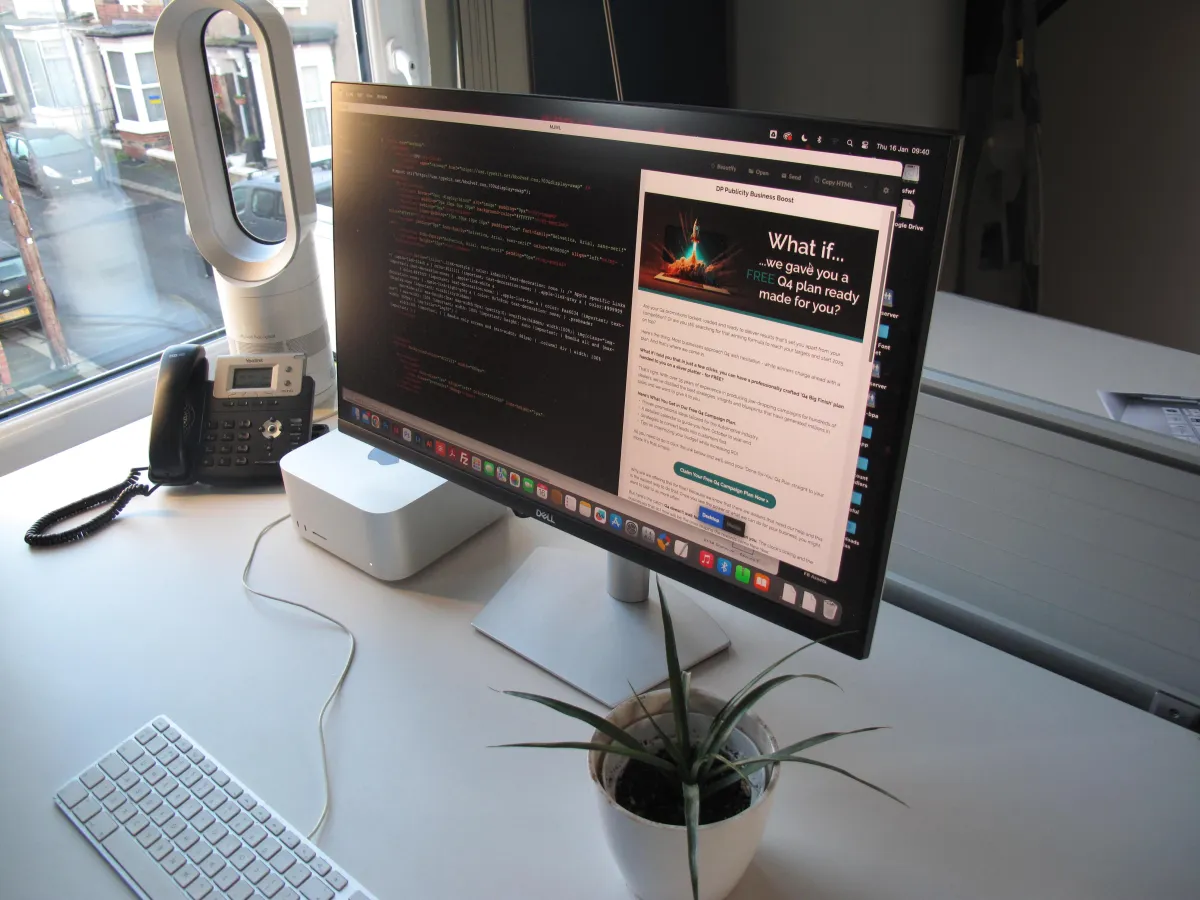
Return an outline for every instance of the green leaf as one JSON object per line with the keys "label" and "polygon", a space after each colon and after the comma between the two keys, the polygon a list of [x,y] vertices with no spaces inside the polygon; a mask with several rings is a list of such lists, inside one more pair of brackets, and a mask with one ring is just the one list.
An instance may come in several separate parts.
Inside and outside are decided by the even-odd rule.
{"label": "green leaf", "polygon": [[651,715],[645,705],[641,697],[633,687],[632,683],[627,681],[633,696],[636,700],[643,713],[678,766],[682,769],[685,764],[681,749],[666,734]]}
{"label": "green leaf", "polygon": [[693,900],[699,899],[698,879],[698,832],[700,812],[700,797],[699,786],[693,783],[683,783],[684,813],[687,835],[688,858]]}
{"label": "green leaf", "polygon": [[726,712],[719,725],[715,719],[701,744],[693,765],[696,777],[703,779],[711,770],[711,755],[720,751],[728,740],[744,715],[768,693],[781,685],[797,679],[811,679],[838,686],[829,679],[816,674],[789,674],[775,677],[757,686],[744,695]]}
{"label": "green leaf", "polygon": [[[729,769],[732,774],[725,776],[720,779],[701,785],[701,798],[711,796],[726,787],[739,781],[743,781],[749,791],[753,792],[753,785],[748,776],[739,769],[729,760],[721,754],[716,754],[713,758],[717,763]],[[723,782],[718,785],[717,781]]]}
{"label": "green leaf", "polygon": [[677,769],[666,761],[644,751],[636,751],[619,744],[605,744],[590,742],[553,742],[547,743],[529,742],[492,745],[488,749],[515,748],[561,749],[575,749],[595,751],[628,757],[676,775]]}
{"label": "green leaf", "polygon": [[691,766],[691,746],[688,723],[686,683],[679,664],[672,620],[661,587],[661,581],[655,580],[660,603],[669,685],[676,728],[676,739],[683,756],[683,763],[685,771]]}
{"label": "green leaf", "polygon": [[804,757],[790,756],[778,761],[783,762],[796,762],[815,766],[836,772],[849,778],[882,794],[906,807],[909,805],[889,792],[836,766]]}
{"label": "green leaf", "polygon": [[539,695],[515,691],[503,691],[504,694],[538,703],[560,713],[584,722],[613,740],[631,748],[645,752],[642,743],[622,729],[600,716],[570,704]]}
{"label": "green leaf", "polygon": [[[776,762],[786,761],[793,758],[797,753],[839,737],[885,729],[888,726],[873,726],[839,732],[830,732],[817,735],[795,743],[768,755],[746,758],[732,762],[730,766],[743,775],[748,776]],[[735,779],[728,774],[704,783],[706,793],[713,793],[733,783]]]}

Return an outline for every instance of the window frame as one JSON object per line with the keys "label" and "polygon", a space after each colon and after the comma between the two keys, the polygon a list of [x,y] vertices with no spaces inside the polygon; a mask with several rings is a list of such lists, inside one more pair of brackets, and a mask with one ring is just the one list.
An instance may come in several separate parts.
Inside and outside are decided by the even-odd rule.
{"label": "window frame", "polygon": [[[144,81],[138,59],[139,54],[153,53],[153,39],[151,35],[139,35],[123,38],[96,38],[106,77],[108,89],[112,97],[116,120],[114,128],[128,133],[146,136],[166,134],[168,130],[159,81],[151,82]],[[121,105],[119,91],[129,91],[137,119],[129,119]],[[111,56],[115,54],[120,57],[125,70],[127,83],[119,82],[113,69]],[[148,94],[158,90],[158,99],[156,105],[149,100]],[[151,106],[160,111],[161,118],[151,118]]]}

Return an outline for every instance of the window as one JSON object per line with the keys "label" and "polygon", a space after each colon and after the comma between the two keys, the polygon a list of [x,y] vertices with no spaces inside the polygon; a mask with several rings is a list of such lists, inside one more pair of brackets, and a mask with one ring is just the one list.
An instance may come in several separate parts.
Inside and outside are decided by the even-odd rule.
{"label": "window", "polygon": [[[164,7],[148,3],[137,19],[127,18],[117,4],[97,4],[92,20],[52,25],[57,3],[46,14],[0,18],[0,67],[8,63],[14,110],[0,152],[9,152],[18,175],[20,197],[4,197],[22,205],[31,224],[38,265],[49,289],[47,314],[0,305],[0,419],[76,385],[153,356],[169,345],[219,333],[223,324],[211,271],[190,239],[153,50],[154,15]],[[271,189],[276,167],[258,48],[230,13],[224,13],[207,28],[206,55],[237,211],[263,223],[264,239],[279,240],[285,230],[278,188]],[[303,70],[303,103],[314,159],[328,159],[330,136],[329,81],[361,79],[351,0],[307,0],[306,6],[286,5],[282,13],[292,30],[298,70]],[[23,264],[9,216],[0,211],[0,280],[18,276]],[[320,202],[330,201],[329,171],[314,170]]]}
{"label": "window", "polygon": [[66,109],[78,107],[81,103],[73,66],[65,42],[71,39],[65,34],[59,39],[43,40],[19,39],[18,44],[26,69],[35,105],[39,107]]}
{"label": "window", "polygon": [[123,53],[110,51],[107,54],[113,87],[121,118],[136,122],[139,118],[137,107]]}

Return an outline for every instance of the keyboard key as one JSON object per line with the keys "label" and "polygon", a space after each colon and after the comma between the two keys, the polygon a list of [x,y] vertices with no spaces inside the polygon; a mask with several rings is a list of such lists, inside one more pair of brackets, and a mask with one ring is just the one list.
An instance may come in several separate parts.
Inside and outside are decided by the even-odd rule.
{"label": "keyboard key", "polygon": [[213,781],[219,786],[223,787],[229,783],[230,779],[228,775],[223,771],[218,769],[209,774]]}
{"label": "keyboard key", "polygon": [[175,761],[180,755],[176,749],[172,746],[168,746],[155,755],[158,760],[162,765],[166,766]]}
{"label": "keyboard key", "polygon": [[231,831],[236,834],[240,835],[247,831],[253,823],[253,819],[243,812],[239,812],[228,824]]}
{"label": "keyboard key", "polygon": [[206,798],[216,789],[212,782],[206,778],[202,778],[196,785],[192,787],[192,792],[197,798],[202,799]]}
{"label": "keyboard key", "polygon": [[305,844],[301,844],[294,851],[298,858],[307,863],[311,863],[315,856],[315,853],[312,848]]}
{"label": "keyboard key", "polygon": [[90,789],[100,782],[104,777],[104,773],[98,767],[93,766],[80,776],[80,780],[84,785]]}
{"label": "keyboard key", "polygon": [[188,827],[175,840],[176,846],[181,850],[185,852],[195,845],[201,842],[199,834],[192,828]]}
{"label": "keyboard key", "polygon": [[98,800],[102,800],[112,794],[116,789],[112,781],[104,779],[92,789],[92,793]]}
{"label": "keyboard key", "polygon": [[236,783],[231,781],[225,788],[226,793],[232,798],[236,800],[244,793],[243,788]]}
{"label": "keyboard key", "polygon": [[202,804],[193,797],[189,797],[178,809],[179,815],[185,820],[192,820],[203,808]]}
{"label": "keyboard key", "polygon": [[176,749],[183,754],[188,754],[193,748],[193,744],[185,738],[176,741]]}
{"label": "keyboard key", "polygon": [[294,887],[299,887],[308,879],[311,874],[307,867],[302,864],[298,863],[289,868],[285,876],[286,881]]}
{"label": "keyboard key", "polygon": [[184,865],[174,875],[175,880],[180,886],[185,888],[193,882],[199,875],[198,871],[191,865]]}
{"label": "keyboard key", "polygon": [[174,817],[174,810],[168,805],[164,804],[150,814],[151,821],[155,824],[161,826]]}
{"label": "keyboard key", "polygon": [[126,797],[120,792],[114,790],[103,802],[104,807],[110,812],[124,805],[126,801]]}
{"label": "keyboard key", "polygon": [[223,793],[214,789],[211,793],[207,794],[202,800],[209,809],[215,810],[221,806],[226,802],[226,798]]}
{"label": "keyboard key", "polygon": [[259,825],[253,824],[246,832],[242,834],[242,838],[245,843],[252,848],[256,847],[263,841],[266,836],[266,831]]}
{"label": "keyboard key", "polygon": [[213,890],[212,884],[202,877],[198,877],[187,889],[187,893],[191,900],[203,900],[211,894]]}
{"label": "keyboard key", "polygon": [[178,756],[175,760],[168,765],[168,771],[174,776],[178,778],[185,772],[191,768],[191,763],[183,756]]}
{"label": "keyboard key", "polygon": [[270,817],[269,811],[263,806],[259,805],[251,809],[251,814],[259,823],[265,823]]}
{"label": "keyboard key", "polygon": [[228,823],[236,816],[240,813],[240,809],[234,801],[226,800],[220,807],[214,810],[215,815],[223,822]]}
{"label": "keyboard key", "polygon": [[160,735],[156,735],[152,740],[145,745],[146,752],[153,755],[156,755],[169,745]]}
{"label": "keyboard key", "polygon": [[323,877],[329,873],[331,867],[327,861],[322,858],[318,858],[311,863],[311,867],[320,875]]}
{"label": "keyboard key", "polygon": [[101,811],[101,806],[95,799],[89,796],[78,804],[72,811],[80,821],[85,823],[91,818]]}
{"label": "keyboard key", "polygon": [[300,894],[308,900],[331,900],[334,896],[334,892],[322,882],[315,878],[311,878],[299,886]]}
{"label": "keyboard key", "polygon": [[254,852],[249,848],[241,846],[229,857],[229,863],[240,871],[245,869],[248,865],[256,859]]}
{"label": "keyboard key", "polygon": [[177,871],[185,864],[186,860],[182,853],[177,850],[169,854],[160,864],[167,873],[173,875]]}
{"label": "keyboard key", "polygon": [[200,832],[204,832],[214,823],[215,819],[209,811],[203,810],[190,820],[192,827]]}
{"label": "keyboard key", "polygon": [[168,794],[178,786],[178,781],[174,778],[168,775],[158,782],[153,788],[164,796]]}
{"label": "keyboard key", "polygon": [[257,885],[259,891],[269,900],[274,897],[283,887],[283,881],[272,872]]}
{"label": "keyboard key", "polygon": [[128,770],[128,765],[115,753],[111,753],[99,763],[100,768],[111,778],[115,779],[121,776],[124,772]]}
{"label": "keyboard key", "polygon": [[145,754],[132,764],[132,769],[142,776],[157,764],[154,757],[148,754]]}
{"label": "keyboard key", "polygon": [[162,805],[162,798],[155,794],[149,794],[138,806],[144,813],[149,814]]}
{"label": "keyboard key", "polygon": [[285,886],[276,896],[273,900],[299,900],[299,895],[289,887]]}
{"label": "keyboard key", "polygon": [[156,764],[144,774],[144,780],[152,786],[155,785],[165,778],[167,774],[164,768]]}
{"label": "keyboard key", "polygon": [[137,733],[136,738],[139,743],[146,744],[156,736],[157,732],[150,726],[146,726]]}
{"label": "keyboard key", "polygon": [[203,832],[205,839],[215,846],[228,834],[227,829],[219,823],[215,823]]}
{"label": "keyboard key", "polygon": [[161,732],[165,731],[170,727],[170,723],[165,718],[160,716],[155,719],[152,724],[157,731]]}
{"label": "keyboard key", "polygon": [[162,826],[162,830],[165,835],[173,840],[186,829],[186,822],[180,816],[176,815]]}
{"label": "keyboard key", "polygon": [[175,850],[174,844],[168,839],[164,837],[159,837],[161,838],[148,848],[148,853],[155,861],[160,862],[171,852]]}
{"label": "keyboard key", "polygon": [[253,887],[243,879],[233,885],[226,893],[229,900],[247,900],[253,895],[254,891]]}
{"label": "keyboard key", "polygon": [[144,781],[140,781],[130,789],[127,795],[130,800],[135,803],[139,803],[151,794],[151,787]]}
{"label": "keyboard key", "polygon": [[240,877],[237,871],[231,867],[223,867],[220,872],[213,876],[213,880],[218,889],[224,892],[228,892],[231,887],[238,881]]}
{"label": "keyboard key", "polygon": [[88,830],[96,840],[101,841],[110,836],[119,827],[115,821],[107,813],[101,812],[90,819],[87,823]]}
{"label": "keyboard key", "polygon": [[296,859],[291,853],[286,850],[282,850],[274,856],[270,862],[272,867],[281,874],[283,874],[296,863]]}
{"label": "keyboard key", "polygon": [[238,799],[239,806],[248,811],[253,810],[257,804],[254,798],[247,794],[243,793]]}
{"label": "keyboard key", "polygon": [[225,836],[223,839],[215,844],[216,849],[225,857],[228,858],[242,846],[240,840],[235,836],[230,834]]}
{"label": "keyboard key", "polygon": [[173,743],[179,740],[181,736],[180,732],[176,728],[170,727],[162,734],[167,740]]}
{"label": "keyboard key", "polygon": [[191,762],[195,764],[201,764],[205,759],[204,754],[196,748],[193,748],[185,752]]}
{"label": "keyboard key", "polygon": [[142,831],[137,837],[138,842],[144,849],[149,847],[161,839],[162,835],[158,828],[151,825]]}
{"label": "keyboard key", "polygon": [[211,760],[205,759],[198,763],[200,769],[207,775],[212,776],[216,770],[216,765]]}
{"label": "keyboard key", "polygon": [[273,838],[268,837],[259,844],[256,848],[259,855],[265,860],[269,861],[281,848],[279,842]]}
{"label": "keyboard key", "polygon": [[285,830],[285,826],[276,819],[272,817],[265,824],[266,829],[278,838]]}
{"label": "keyboard key", "polygon": [[187,852],[187,857],[194,863],[198,865],[213,855],[213,848],[207,843],[203,841],[197,841]]}
{"label": "keyboard key", "polygon": [[117,787],[123,791],[127,791],[140,781],[139,773],[131,769],[119,778],[116,783]]}
{"label": "keyboard key", "polygon": [[255,859],[242,873],[244,879],[252,884],[259,884],[270,871],[268,867],[260,860]]}
{"label": "keyboard key", "polygon": [[290,849],[295,849],[299,843],[299,837],[294,833],[290,831],[286,831],[280,838],[281,843]]}
{"label": "keyboard key", "polygon": [[179,776],[180,782],[190,789],[203,777],[198,769],[190,765],[189,768]]}
{"label": "keyboard key", "polygon": [[326,876],[326,880],[338,891],[344,890],[348,883],[345,877],[337,870],[333,870]]}
{"label": "keyboard key", "polygon": [[150,825],[148,818],[139,812],[125,824],[125,828],[131,835],[135,836]]}
{"label": "keyboard key", "polygon": [[118,754],[123,758],[125,762],[131,764],[145,754],[142,746],[137,740],[131,739],[122,744],[118,749]]}
{"label": "keyboard key", "polygon": [[199,866],[200,871],[209,878],[213,878],[219,873],[226,868],[226,864],[223,858],[218,854],[210,854]]}
{"label": "keyboard key", "polygon": [[166,800],[173,808],[177,808],[183,805],[183,803],[192,798],[190,793],[184,786],[178,786],[176,789],[166,796]]}
{"label": "keyboard key", "polygon": [[133,816],[137,814],[137,806],[127,800],[124,804],[113,811],[113,815],[116,820],[122,824],[126,824]]}

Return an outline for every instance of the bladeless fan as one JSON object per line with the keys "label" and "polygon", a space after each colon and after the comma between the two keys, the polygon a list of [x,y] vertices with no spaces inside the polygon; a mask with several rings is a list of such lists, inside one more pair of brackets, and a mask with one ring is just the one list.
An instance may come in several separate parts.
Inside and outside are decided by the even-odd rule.
{"label": "bladeless fan", "polygon": [[[301,351],[307,358],[306,371],[316,382],[316,408],[328,410],[336,406],[334,369],[314,243],[317,213],[300,89],[291,36],[282,14],[267,0],[175,0],[165,6],[154,30],[154,54],[186,212],[197,249],[212,266],[231,354],[245,355]],[[280,192],[287,233],[280,243],[258,240],[242,227],[235,212],[208,74],[204,40],[206,25],[219,12],[230,12],[241,19],[258,46],[262,62],[261,85],[277,156]]]}

